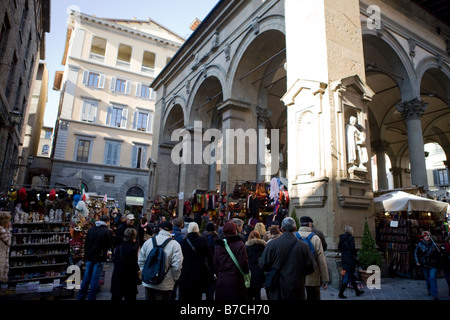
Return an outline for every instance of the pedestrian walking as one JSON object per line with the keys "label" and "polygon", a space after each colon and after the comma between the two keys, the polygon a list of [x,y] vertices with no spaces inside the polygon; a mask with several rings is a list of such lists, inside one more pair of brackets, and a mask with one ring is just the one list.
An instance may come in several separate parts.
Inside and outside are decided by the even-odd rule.
{"label": "pedestrian walking", "polygon": [[259,232],[261,239],[264,239],[264,237],[267,231],[266,230],[265,226],[262,222],[258,222],[258,224],[257,222],[254,228],[255,231]]}
{"label": "pedestrian walking", "polygon": [[355,292],[356,296],[359,296],[365,292],[359,289],[356,283],[355,275],[357,264],[357,253],[354,240],[353,233],[353,228],[350,226],[345,226],[344,233],[339,236],[340,240],[338,245],[338,249],[341,253],[341,260],[343,272],[344,275],[342,281],[339,294],[338,293],[339,298],[344,299],[348,298],[343,294],[350,282]]}
{"label": "pedestrian walking", "polygon": [[[146,291],[145,294],[147,300],[169,300],[174,287],[175,281],[179,279],[181,272],[183,256],[180,244],[174,240],[168,242],[164,248],[165,258],[165,266],[166,274],[163,280],[160,284],[148,284],[143,281],[142,285],[144,286]],[[159,231],[155,238],[157,245],[162,245],[165,240],[172,239],[171,233],[173,229],[172,223],[168,221],[164,221],[159,226]],[[153,241],[146,241],[139,252],[138,262],[141,272],[143,268],[148,256],[153,248]]]}
{"label": "pedestrian walking", "polygon": [[250,287],[247,290],[247,295],[249,300],[261,300],[261,290],[263,286],[264,280],[264,274],[263,270],[259,266],[259,260],[266,245],[266,241],[262,240],[260,235],[258,231],[254,230],[250,232],[248,239],[246,243],[246,247],[251,275]]}
{"label": "pedestrian walking", "polygon": [[11,214],[6,211],[0,211],[0,282],[5,282],[8,280],[9,264],[9,255],[11,244],[11,237],[10,226]]}
{"label": "pedestrian walking", "polygon": [[[215,242],[217,241],[219,235],[216,230],[216,225],[212,222],[208,222],[206,226],[206,230],[202,233],[202,235],[207,241],[207,243],[213,257],[214,257],[215,246]],[[210,282],[208,291],[206,294],[206,300],[214,300],[214,296],[216,284],[216,277],[214,277]]]}
{"label": "pedestrian walking", "polygon": [[269,228],[268,230],[263,237],[263,238],[267,243],[274,239],[275,239],[281,235],[281,231],[278,225],[276,224],[272,224]]}
{"label": "pedestrian walking", "polygon": [[143,243],[149,239],[153,236],[153,230],[145,216],[143,216],[140,221],[137,232],[137,242],[140,248],[142,247]]}
{"label": "pedestrian walking", "polygon": [[135,228],[134,225],[135,220],[135,216],[132,214],[127,214],[126,217],[125,221],[122,222],[117,229],[116,234],[115,245],[118,246],[122,243],[124,235],[124,231],[128,228],[131,227]]}
{"label": "pedestrian walking", "polygon": [[266,286],[266,292],[269,300],[305,300],[305,277],[315,271],[315,262],[309,247],[302,241],[297,239],[294,233],[296,230],[296,221],[291,217],[285,217],[282,222],[282,229],[283,233],[278,237],[268,242],[259,260],[259,267],[268,273],[271,269],[276,270],[278,275],[277,280],[270,288]]}
{"label": "pedestrian walking", "polygon": [[173,226],[173,233],[172,231],[173,237],[177,242],[181,244],[182,240],[185,238],[186,234],[184,234],[183,235],[182,230],[184,226],[184,222],[183,219],[179,218],[175,218],[172,222]]}
{"label": "pedestrian walking", "polygon": [[417,245],[414,252],[415,261],[417,266],[420,267],[425,277],[428,294],[432,296],[434,300],[438,300],[438,294],[436,272],[437,274],[437,265],[439,261],[440,257],[440,252],[438,247],[431,238],[431,235],[429,231],[422,231],[422,239]]}
{"label": "pedestrian walking", "polygon": [[443,260],[445,278],[448,286],[449,288],[449,299],[450,297],[450,235],[447,235],[446,239],[445,237],[445,242],[441,249],[442,254],[443,252],[443,256],[444,262]]}
{"label": "pedestrian walking", "polygon": [[317,267],[313,273],[306,276],[306,288],[307,300],[320,300],[320,288],[322,287],[323,291],[327,289],[329,280],[328,270],[323,249],[322,242],[318,235],[312,232],[312,228],[313,220],[308,216],[302,216],[300,219],[300,228],[298,233],[303,239],[307,239],[312,234],[310,241],[314,251],[313,257],[314,256]]}
{"label": "pedestrian walking", "polygon": [[232,252],[236,258],[243,273],[248,273],[249,270],[248,258],[244,243],[238,234],[236,225],[232,222],[226,222],[223,228],[223,238],[216,241],[216,246],[214,254],[214,267],[217,276],[216,287],[215,300],[247,300],[247,293],[243,276],[226,249],[224,240],[226,240]]}
{"label": "pedestrian walking", "polygon": [[95,226],[89,228],[85,240],[85,271],[79,292],[78,293],[78,300],[85,300],[87,295],[88,300],[96,300],[96,296],[98,291],[100,278],[102,274],[104,263],[107,259],[108,250],[113,246],[113,238],[112,231],[110,230],[108,225],[109,221],[109,215],[102,215],[99,220],[95,222]]}
{"label": "pedestrian walking", "polygon": [[213,257],[211,251],[208,246],[207,240],[199,234],[198,224],[195,222],[190,222],[188,229],[188,233],[186,237],[181,243],[181,247],[183,255],[183,261],[180,279],[179,278],[180,300],[202,300],[202,294],[207,293],[214,273],[213,268]]}
{"label": "pedestrian walking", "polygon": [[140,271],[137,260],[138,258],[135,244],[137,240],[137,231],[133,228],[127,228],[124,233],[123,242],[115,249],[114,260],[114,267],[111,279],[111,286],[110,291],[112,295],[110,299],[115,301],[124,299],[128,301],[134,301],[138,292],[137,286],[141,284],[140,276],[139,275]]}

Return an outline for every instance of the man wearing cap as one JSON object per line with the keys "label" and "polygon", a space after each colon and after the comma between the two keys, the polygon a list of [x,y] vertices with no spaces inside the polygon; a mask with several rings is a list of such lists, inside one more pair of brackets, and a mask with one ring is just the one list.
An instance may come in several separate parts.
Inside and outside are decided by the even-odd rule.
{"label": "man wearing cap", "polygon": [[107,253],[113,243],[113,238],[112,231],[110,230],[108,225],[109,221],[109,215],[102,215],[99,220],[95,222],[95,226],[90,228],[87,233],[85,241],[85,271],[77,299],[80,300],[85,300],[89,288],[88,300],[96,300],[96,297],[99,286],[99,282],[103,269],[103,265],[107,258]]}
{"label": "man wearing cap", "polygon": [[298,234],[296,233],[297,237],[299,235],[302,239],[306,239],[310,234],[314,234],[310,239],[310,240],[314,250],[315,261],[317,266],[314,272],[306,276],[306,281],[305,286],[306,288],[307,300],[320,300],[320,287],[321,285],[323,290],[326,290],[329,280],[327,265],[325,258],[322,242],[318,235],[313,232],[312,227],[313,221],[311,217],[307,216],[302,216],[300,219],[300,228]]}
{"label": "man wearing cap", "polygon": [[117,247],[118,246],[123,242],[124,233],[127,228],[133,228],[137,230],[135,226],[134,227],[135,217],[133,214],[129,214],[127,215],[126,216],[126,221],[119,226],[116,232],[115,246]]}
{"label": "man wearing cap", "polygon": [[[154,285],[143,282],[142,284],[145,288],[146,292],[145,293],[147,300],[169,300],[174,287],[175,283],[180,277],[183,259],[183,256],[180,244],[174,240],[168,242],[164,248],[166,258],[165,267],[168,271],[163,281],[159,285]],[[165,240],[172,237],[171,233],[173,229],[172,223],[168,221],[163,221],[159,227],[159,232],[155,237],[157,245],[161,245]],[[138,262],[140,269],[142,270],[149,254],[153,248],[153,241],[145,241],[139,253]]]}

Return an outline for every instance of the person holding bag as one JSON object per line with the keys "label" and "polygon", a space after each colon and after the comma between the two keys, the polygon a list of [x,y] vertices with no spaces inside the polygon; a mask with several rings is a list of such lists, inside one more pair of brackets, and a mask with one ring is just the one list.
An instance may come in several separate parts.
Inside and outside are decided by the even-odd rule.
{"label": "person holding bag", "polygon": [[127,301],[135,301],[138,290],[137,286],[142,284],[140,277],[140,271],[138,263],[138,259],[137,250],[135,244],[137,240],[137,231],[133,228],[127,228],[124,232],[124,241],[115,249],[114,262],[114,267],[111,279],[111,286],[110,290],[111,294],[111,300],[118,301],[122,300],[122,298]]}
{"label": "person holding bag", "polygon": [[[248,300],[247,291],[243,274],[249,274],[249,267],[248,258],[245,245],[237,234],[237,229],[235,224],[231,222],[227,222],[223,228],[224,238],[216,241],[216,245],[214,253],[214,267],[217,275],[215,300]],[[234,262],[232,257],[233,255],[237,263]],[[227,249],[227,245],[232,255],[231,255]]]}
{"label": "person holding bag", "polygon": [[206,239],[199,234],[199,228],[197,222],[190,222],[188,228],[188,234],[181,242],[181,248],[184,257],[179,282],[180,296],[180,300],[202,300],[202,294],[208,291],[210,284],[213,280],[214,272],[212,264],[213,264],[213,257]]}

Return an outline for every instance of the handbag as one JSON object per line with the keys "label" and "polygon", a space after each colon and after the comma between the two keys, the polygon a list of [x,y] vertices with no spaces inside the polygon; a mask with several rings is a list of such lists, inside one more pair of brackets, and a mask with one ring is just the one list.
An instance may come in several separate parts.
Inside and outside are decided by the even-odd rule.
{"label": "handbag", "polygon": [[223,239],[225,246],[226,249],[228,253],[232,259],[243,276],[244,278],[245,283],[245,287],[248,288],[250,287],[251,279],[251,272],[249,271],[248,273],[244,273],[240,267],[240,266],[236,258],[229,247],[226,239]]}
{"label": "handbag", "polygon": [[195,248],[188,238],[186,237],[187,242],[195,253],[201,258],[204,264],[208,274],[210,282],[211,281],[215,281],[217,278],[216,274],[214,272],[208,262],[206,257],[203,257]]}
{"label": "handbag", "polygon": [[[265,280],[263,286],[268,289],[274,289],[278,286],[279,282],[280,272],[281,271],[276,268],[272,267],[265,275]],[[283,261],[280,265],[283,266],[286,264],[288,257],[289,259],[290,253],[294,247],[297,243],[297,238],[293,243]]]}

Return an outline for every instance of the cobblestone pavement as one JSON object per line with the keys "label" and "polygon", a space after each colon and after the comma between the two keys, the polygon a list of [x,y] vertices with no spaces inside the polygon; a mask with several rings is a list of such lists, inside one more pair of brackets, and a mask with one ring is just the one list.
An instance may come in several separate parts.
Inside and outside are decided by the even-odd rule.
{"label": "cobblestone pavement", "polygon": [[[352,289],[348,288],[344,293],[348,300],[432,300],[432,297],[427,295],[425,280],[403,279],[405,278],[381,278],[380,289],[370,289],[364,287],[364,295],[357,297]],[[110,300],[111,296],[109,291],[110,283],[113,267],[113,263],[106,263],[104,267],[105,273],[105,281],[97,295],[97,300]],[[338,297],[339,290],[336,285],[331,285],[325,290],[321,290],[321,300],[343,300]],[[438,278],[438,295],[440,300],[449,300],[449,290],[445,278]],[[139,286],[138,291],[137,300],[145,300],[145,290],[143,286]],[[261,290],[263,300],[267,300],[264,289]],[[76,300],[76,291],[74,295],[71,299]]]}

